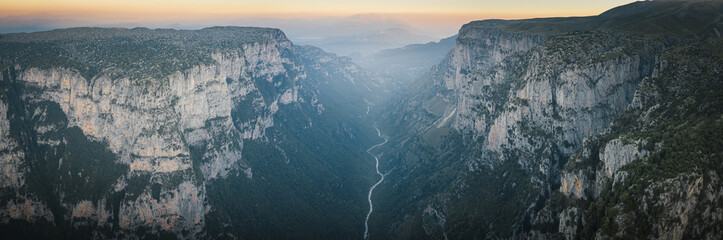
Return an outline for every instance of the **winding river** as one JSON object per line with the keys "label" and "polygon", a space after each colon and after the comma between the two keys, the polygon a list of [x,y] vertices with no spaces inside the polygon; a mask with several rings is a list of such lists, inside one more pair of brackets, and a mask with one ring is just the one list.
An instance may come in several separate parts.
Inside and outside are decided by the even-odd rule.
{"label": "winding river", "polygon": [[378,157],[371,153],[371,150],[375,148],[383,145],[387,143],[387,138],[382,136],[380,130],[375,125],[375,128],[377,132],[379,137],[384,139],[384,141],[383,142],[370,147],[367,151],[375,160],[376,162],[376,173],[381,177],[380,180],[371,187],[368,194],[369,210],[367,214],[365,222],[365,226],[364,239],[368,239],[368,228],[369,230],[368,224],[369,218],[373,211],[372,195],[373,191],[379,184],[383,182],[385,175],[380,172],[379,167],[379,161]]}

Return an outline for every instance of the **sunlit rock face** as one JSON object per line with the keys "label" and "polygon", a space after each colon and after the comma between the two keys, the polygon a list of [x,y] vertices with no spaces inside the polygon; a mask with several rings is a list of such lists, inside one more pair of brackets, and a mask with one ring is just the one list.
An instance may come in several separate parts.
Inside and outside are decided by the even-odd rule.
{"label": "sunlit rock face", "polygon": [[[69,126],[77,126],[88,136],[99,141],[107,141],[110,149],[121,156],[121,161],[129,165],[131,171],[162,173],[186,170],[191,167],[190,152],[183,139],[193,146],[204,141],[212,146],[226,144],[206,153],[215,160],[202,168],[209,169],[208,176],[213,177],[229,170],[215,166],[217,161],[231,165],[240,158],[241,141],[212,142],[212,136],[230,139],[250,138],[255,139],[263,137],[264,130],[274,124],[272,119],[277,99],[268,107],[262,98],[252,99],[255,104],[245,107],[259,110],[259,117],[242,123],[245,128],[237,129],[233,126],[231,111],[241,99],[246,99],[248,92],[257,91],[252,80],[260,77],[270,82],[274,76],[284,74],[282,64],[290,62],[280,59],[279,47],[291,47],[287,44],[250,45],[240,52],[213,54],[214,64],[198,66],[182,72],[177,72],[163,79],[133,80],[128,78],[112,79],[103,75],[87,80],[71,69],[56,68],[47,70],[33,68],[21,71],[18,78],[29,86],[43,90],[35,101],[47,100],[57,102],[68,117]],[[281,100],[288,104],[295,99],[281,96]],[[261,69],[257,73],[249,69]],[[229,83],[228,79],[235,79]]]}
{"label": "sunlit rock face", "polygon": [[[304,75],[289,75],[283,65],[294,65],[289,57],[282,57],[282,52],[291,50],[291,43],[283,37],[269,37],[266,41],[247,44],[234,51],[215,52],[212,56],[212,61],[160,78],[135,79],[122,76],[118,77],[99,74],[87,80],[76,69],[61,67],[41,68],[16,66],[16,83],[32,90],[22,97],[31,104],[47,101],[57,103],[67,119],[66,128],[78,127],[89,140],[104,143],[109,150],[118,157],[117,162],[127,167],[128,172],[118,179],[112,192],[126,191],[127,179],[137,175],[148,175],[161,185],[160,197],[152,198],[150,186],[141,192],[138,197],[122,199],[118,215],[114,217],[106,206],[111,200],[102,199],[95,201],[85,200],[64,203],[72,210],[67,213],[76,225],[108,226],[110,218],[117,218],[118,226],[131,232],[141,226],[149,228],[194,235],[200,233],[209,207],[205,200],[204,179],[224,178],[233,169],[243,171],[249,168],[242,160],[243,139],[262,139],[266,129],[273,126],[273,115],[278,110],[277,103],[288,104],[297,101],[298,83]],[[9,134],[10,126],[7,119],[7,104],[3,101],[0,107],[1,113],[3,160],[3,187],[19,189],[23,186],[23,176],[27,168],[17,144]],[[29,197],[21,202],[10,202],[4,208],[8,219],[44,217],[52,221],[52,214],[40,203]],[[289,85],[288,92],[280,96],[261,96],[254,82],[259,79],[274,84]],[[231,115],[234,108],[252,108],[245,120],[235,119]],[[40,136],[55,131],[58,126],[52,124],[36,126],[36,134]],[[202,162],[193,162],[190,151],[192,147],[203,150]],[[194,166],[201,170],[203,178],[194,178]],[[45,113],[38,109],[33,114],[42,119]],[[273,81],[276,76],[283,76],[288,82]],[[50,140],[39,144],[51,146],[55,143]],[[165,180],[172,178],[185,179],[180,182]],[[242,104],[246,99],[249,105]]]}

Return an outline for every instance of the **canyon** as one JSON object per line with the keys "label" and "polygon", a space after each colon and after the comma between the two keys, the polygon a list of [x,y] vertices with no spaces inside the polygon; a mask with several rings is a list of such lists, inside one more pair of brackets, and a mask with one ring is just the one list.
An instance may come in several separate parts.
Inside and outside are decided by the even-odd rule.
{"label": "canyon", "polygon": [[92,238],[274,239],[606,239],[610,238],[715,239],[723,237],[721,200],[723,92],[722,3],[718,1],[644,1],[621,6],[595,16],[583,17],[473,21],[461,27],[457,35],[435,43],[382,51],[378,55],[361,60],[329,53],[313,46],[295,45],[279,29],[247,27],[211,27],[198,30],[81,28],[0,35],[0,232],[9,238],[87,239]]}

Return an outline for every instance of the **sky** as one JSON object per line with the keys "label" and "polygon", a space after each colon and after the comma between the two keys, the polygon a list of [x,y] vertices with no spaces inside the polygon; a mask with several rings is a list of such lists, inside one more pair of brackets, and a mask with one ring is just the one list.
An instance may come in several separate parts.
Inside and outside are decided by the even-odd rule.
{"label": "sky", "polygon": [[[462,24],[475,20],[494,18],[509,19],[560,16],[584,16],[595,15],[613,7],[633,2],[629,0],[552,0],[548,1],[530,0],[337,0],[161,0],[0,0],[0,32],[27,31],[36,25],[37,29],[82,26],[108,26],[121,25],[125,27],[134,25],[153,27],[198,27],[231,24],[243,24],[242,19],[336,19],[358,14],[378,13],[395,17],[418,29],[427,29],[429,35],[440,37],[454,34]],[[253,24],[259,21],[246,21]]]}

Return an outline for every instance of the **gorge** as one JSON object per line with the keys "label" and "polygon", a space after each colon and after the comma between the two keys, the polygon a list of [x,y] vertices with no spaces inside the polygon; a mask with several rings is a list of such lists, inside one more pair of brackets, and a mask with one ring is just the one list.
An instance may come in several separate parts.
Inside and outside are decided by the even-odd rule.
{"label": "gorge", "polygon": [[194,30],[131,28],[71,28],[40,32],[0,34],[0,233],[7,239],[173,238],[196,239],[610,239],[624,238],[681,239],[722,239],[723,189],[720,178],[723,173],[723,11],[722,1],[643,1],[620,6],[596,16],[474,21],[462,26],[457,35],[435,43],[387,50],[363,59],[339,56],[312,46],[294,45],[280,29],[251,27],[212,27]]}

